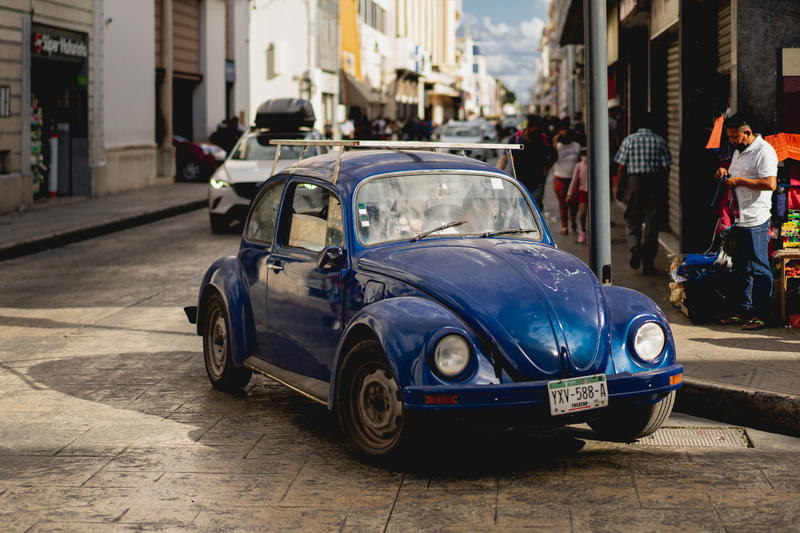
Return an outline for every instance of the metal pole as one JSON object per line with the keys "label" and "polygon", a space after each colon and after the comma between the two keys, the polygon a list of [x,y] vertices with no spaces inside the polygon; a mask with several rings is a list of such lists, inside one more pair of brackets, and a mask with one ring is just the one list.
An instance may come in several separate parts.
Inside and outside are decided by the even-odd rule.
{"label": "metal pole", "polygon": [[591,267],[602,284],[611,284],[610,194],[608,118],[607,70],[606,0],[584,0],[584,25],[587,60],[588,120],[588,163],[590,190],[590,229]]}

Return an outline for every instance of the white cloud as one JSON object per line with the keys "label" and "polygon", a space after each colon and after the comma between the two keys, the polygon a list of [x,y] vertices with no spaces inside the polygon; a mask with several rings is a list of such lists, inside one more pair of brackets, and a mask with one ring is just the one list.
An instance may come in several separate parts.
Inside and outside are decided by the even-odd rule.
{"label": "white cloud", "polygon": [[[537,50],[545,23],[541,18],[535,17],[520,21],[515,27],[502,22],[494,23],[490,17],[477,18],[467,14],[464,18],[465,28],[475,41],[486,60],[489,73],[503,81],[505,85],[514,91],[520,100],[526,101],[534,80],[534,75],[539,64],[539,54]],[[536,0],[536,2],[547,6],[549,0]]]}

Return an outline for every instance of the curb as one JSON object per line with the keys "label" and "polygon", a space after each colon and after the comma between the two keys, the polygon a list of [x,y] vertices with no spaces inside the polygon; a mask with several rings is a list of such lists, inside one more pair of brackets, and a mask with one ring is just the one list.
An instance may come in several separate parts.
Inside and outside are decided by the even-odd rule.
{"label": "curb", "polygon": [[0,261],[6,260],[31,254],[126,229],[207,207],[209,201],[205,198],[197,200],[156,210],[107,221],[28,239],[0,245]]}
{"label": "curb", "polygon": [[692,378],[685,378],[683,387],[678,390],[675,409],[680,412],[767,431],[780,433],[792,436],[800,436],[800,396],[781,394],[742,387],[737,387],[720,383]]}

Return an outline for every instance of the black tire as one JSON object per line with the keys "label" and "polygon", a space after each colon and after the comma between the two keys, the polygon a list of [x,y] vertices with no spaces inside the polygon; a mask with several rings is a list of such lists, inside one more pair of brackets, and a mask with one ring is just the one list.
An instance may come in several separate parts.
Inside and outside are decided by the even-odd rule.
{"label": "black tire", "polygon": [[668,395],[655,404],[642,406],[626,406],[609,409],[598,418],[589,422],[590,427],[603,439],[613,441],[628,442],[651,435],[658,430],[671,413],[675,399],[675,391],[671,391]]}
{"label": "black tire", "polygon": [[210,298],[206,307],[206,315],[204,320],[203,335],[204,360],[207,374],[212,385],[216,389],[231,392],[241,391],[250,381],[252,373],[249,369],[235,366],[232,361],[230,341],[230,324],[224,304],[219,294],[214,294]]}
{"label": "black tire", "polygon": [[218,234],[222,234],[230,232],[231,223],[227,216],[213,213],[209,214],[210,221],[210,225],[213,233]]}
{"label": "black tire", "polygon": [[398,456],[410,441],[411,424],[403,409],[402,395],[379,343],[372,341],[363,341],[352,348],[345,357],[339,372],[335,401],[337,416],[341,427],[348,440],[359,453],[369,458],[382,459]]}

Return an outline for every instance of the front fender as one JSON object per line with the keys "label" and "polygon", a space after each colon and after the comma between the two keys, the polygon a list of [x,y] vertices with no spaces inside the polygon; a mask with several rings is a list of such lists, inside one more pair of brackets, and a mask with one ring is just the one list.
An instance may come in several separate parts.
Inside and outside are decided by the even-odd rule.
{"label": "front fender", "polygon": [[[483,352],[478,338],[461,319],[445,307],[431,300],[415,296],[405,296],[386,299],[367,306],[353,317],[339,343],[331,374],[331,384],[328,401],[329,407],[333,407],[339,368],[348,351],[356,344],[366,338],[378,339],[401,389],[408,386],[429,386],[463,384],[495,384],[500,383],[490,360]],[[440,338],[451,333],[460,334],[470,343],[474,356],[466,373],[457,380],[446,380],[438,376],[431,366],[430,357]]]}
{"label": "front fender", "polygon": [[198,334],[202,336],[207,312],[207,304],[210,297],[214,292],[218,293],[223,300],[228,315],[230,331],[229,336],[231,346],[232,360],[235,365],[241,366],[249,354],[251,341],[254,337],[254,327],[249,296],[242,266],[237,257],[229,256],[218,259],[211,265],[204,276],[200,289],[198,300],[198,317],[197,324]]}
{"label": "front fender", "polygon": [[[612,357],[616,373],[629,372],[635,373],[665,367],[675,364],[676,354],[674,339],[666,317],[654,301],[642,293],[627,288],[606,285],[602,288],[605,297],[611,329],[612,343]],[[664,327],[667,339],[664,355],[654,363],[650,364],[642,361],[635,356],[629,341],[632,327],[645,321],[652,321],[660,323]]]}

